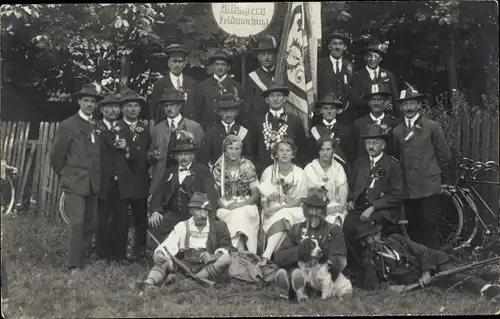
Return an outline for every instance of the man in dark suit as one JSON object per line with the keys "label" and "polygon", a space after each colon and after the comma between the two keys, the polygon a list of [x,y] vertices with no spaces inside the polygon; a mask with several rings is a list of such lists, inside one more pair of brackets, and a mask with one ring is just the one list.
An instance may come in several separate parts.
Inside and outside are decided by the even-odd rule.
{"label": "man in dark suit", "polygon": [[265,169],[273,163],[271,156],[271,151],[273,146],[278,140],[282,140],[286,137],[294,140],[298,148],[297,159],[299,166],[303,167],[305,161],[306,152],[304,128],[299,117],[285,112],[284,107],[287,97],[290,92],[289,88],[281,84],[273,83],[267,90],[263,92],[263,96],[268,104],[270,109],[267,113],[254,119],[250,128],[252,134],[253,152],[255,155],[255,166],[259,177]]}
{"label": "man in dark suit", "polygon": [[259,63],[259,67],[248,74],[245,82],[244,93],[244,99],[243,108],[241,113],[243,121],[243,125],[248,124],[250,119],[254,116],[264,115],[270,108],[262,96],[262,92],[268,89],[269,85],[274,81],[274,77],[276,58],[278,49],[276,39],[270,35],[265,35],[258,39],[257,47],[252,50],[256,55]]}
{"label": "man in dark suit", "polygon": [[[363,97],[367,101],[370,109],[370,113],[362,117],[355,120],[349,127],[349,137],[350,145],[347,155],[351,163],[354,163],[359,156],[366,155],[367,153],[364,140],[360,136],[366,134],[367,126],[374,123],[379,124],[386,129],[389,135],[392,131],[401,121],[384,112],[384,104],[391,98],[391,94],[382,84],[373,84],[369,92]],[[386,142],[386,148],[384,151],[386,154],[393,155],[392,139],[388,139]]]}
{"label": "man in dark suit", "polygon": [[243,142],[243,156],[244,156],[252,161],[252,146],[248,129],[241,125],[236,123],[236,121],[240,105],[243,102],[232,94],[225,94],[218,97],[216,105],[221,121],[208,129],[205,133],[204,138],[198,153],[197,162],[212,167],[222,154],[222,144],[224,140],[229,134],[233,134],[239,136]]}
{"label": "man in dark suit", "polygon": [[115,122],[120,114],[120,102],[115,93],[109,93],[99,103],[99,108],[103,116],[102,120],[98,122],[96,132],[100,141],[100,149],[101,175],[101,182],[98,194],[98,225],[96,239],[97,254],[99,258],[111,261],[122,262],[126,261],[127,254],[128,232],[128,201],[134,192],[132,175],[127,161],[130,156],[130,151],[124,136],[124,128]]}
{"label": "man in dark suit", "polygon": [[434,249],[440,249],[442,245],[437,226],[437,208],[436,195],[441,194],[441,174],[447,171],[451,158],[451,154],[442,129],[439,124],[422,116],[421,111],[423,101],[425,96],[410,88],[401,92],[400,99],[404,116],[404,123],[400,123],[393,131],[393,140],[395,151],[400,161],[404,173],[403,202],[408,223],[410,238],[414,241]]}
{"label": "man in dark suit", "polygon": [[309,147],[309,151],[307,152],[309,156],[307,163],[318,157],[318,143],[322,137],[333,135],[335,139],[339,138],[338,147],[335,151],[334,157],[343,167],[346,174],[348,174],[350,167],[354,162],[349,163],[345,154],[349,148],[348,131],[348,127],[342,124],[337,121],[337,115],[342,113],[344,109],[343,101],[337,97],[336,93],[326,93],[317,103],[322,118],[321,122],[311,128],[311,134],[308,138],[307,146]]}
{"label": "man in dark suit", "polygon": [[165,239],[177,223],[184,221],[190,218],[188,210],[188,203],[194,192],[203,192],[207,194],[212,208],[217,209],[218,197],[215,189],[215,185],[209,169],[204,165],[193,162],[197,147],[193,135],[186,131],[180,131],[174,145],[171,150],[176,157],[179,164],[166,170],[162,177],[161,181],[151,192],[151,204],[153,213],[149,219],[149,223],[151,227],[151,231],[155,237],[159,240]]}
{"label": "man in dark suit", "polygon": [[216,97],[222,94],[231,93],[239,95],[243,93],[241,84],[231,77],[230,77],[228,73],[232,65],[232,58],[224,52],[219,50],[209,55],[208,60],[208,64],[214,69],[214,73],[211,77],[199,83],[195,98],[195,103],[194,120],[199,123],[205,131],[212,125],[216,124],[220,119],[217,113],[216,102]]}
{"label": "man in dark suit", "polygon": [[133,255],[128,256],[128,260],[141,260],[145,255],[147,235],[147,199],[149,195],[150,177],[148,170],[150,166],[148,159],[148,151],[152,141],[148,121],[144,119],[144,111],[147,106],[146,100],[133,91],[129,90],[126,94],[121,97],[120,102],[122,107],[123,119],[118,121],[118,125],[123,128],[123,134],[130,151],[128,162],[132,175],[132,186],[134,190],[129,201],[132,213],[135,231]]}
{"label": "man in dark suit", "polygon": [[195,80],[183,73],[186,63],[185,59],[189,52],[181,46],[176,44],[171,44],[167,49],[169,72],[168,74],[154,83],[153,89],[149,100],[150,110],[150,117],[155,120],[156,125],[157,124],[164,120],[166,116],[162,107],[157,104],[157,102],[161,97],[165,89],[176,89],[185,100],[185,107],[183,110],[183,115],[187,118],[194,120],[194,112],[195,110],[194,99],[198,84]]}
{"label": "man in dark suit", "polygon": [[97,216],[97,199],[96,195],[100,188],[101,168],[99,156],[100,151],[99,144],[95,131],[95,124],[92,119],[92,115],[100,98],[95,88],[91,83],[83,86],[80,92],[75,93],[74,97],[78,102],[80,109],[78,113],[65,120],[59,125],[52,148],[50,156],[51,166],[59,177],[61,190],[65,192],[65,205],[70,217],[68,228],[69,248],[68,259],[68,266],[71,270],[71,278],[79,274],[78,267],[83,267],[83,257],[90,249],[96,226]]}
{"label": "man in dark suit", "polygon": [[366,134],[362,136],[365,141],[365,145],[368,154],[360,156],[356,162],[349,178],[349,191],[347,207],[349,211],[343,225],[344,234],[349,245],[348,264],[354,272],[359,272],[362,249],[355,240],[356,230],[356,225],[360,219],[370,219],[381,225],[385,236],[397,230],[397,223],[400,217],[400,207],[402,192],[402,174],[399,162],[391,156],[386,155],[383,151],[385,144],[389,137],[381,126],[377,124],[369,124]]}
{"label": "man in dark suit", "polygon": [[364,48],[364,56],[366,63],[366,67],[365,68],[354,73],[351,83],[351,107],[353,107],[354,119],[360,118],[369,113],[369,109],[368,102],[364,98],[365,95],[371,92],[371,88],[373,84],[382,84],[385,88],[386,91],[391,93],[391,100],[387,101],[385,105],[385,111],[396,117],[401,117],[400,109],[396,102],[398,92],[394,76],[390,71],[380,68],[380,63],[387,52],[388,47],[388,43],[373,43]]}
{"label": "man in dark suit", "polygon": [[197,148],[201,145],[204,135],[203,129],[197,122],[184,118],[180,113],[181,108],[185,105],[185,101],[177,90],[167,89],[162,96],[157,102],[162,106],[167,117],[166,119],[156,125],[153,130],[151,147],[147,153],[152,163],[152,177],[150,186],[150,190],[156,188],[161,181],[162,176],[167,168],[177,165],[177,161],[173,152],[169,149],[176,139],[180,130],[185,130],[193,134]]}
{"label": "man in dark suit", "polygon": [[[326,58],[318,60],[317,76],[318,80],[318,97],[321,99],[325,94],[334,93],[343,104],[342,106],[345,111],[339,115],[337,120],[344,125],[348,125],[354,120],[353,115],[349,106],[350,96],[350,82],[353,75],[353,63],[342,57],[351,41],[351,36],[343,30],[336,29],[329,37],[328,47],[330,51],[330,55]],[[313,126],[321,122],[321,114],[316,114],[311,121]]]}

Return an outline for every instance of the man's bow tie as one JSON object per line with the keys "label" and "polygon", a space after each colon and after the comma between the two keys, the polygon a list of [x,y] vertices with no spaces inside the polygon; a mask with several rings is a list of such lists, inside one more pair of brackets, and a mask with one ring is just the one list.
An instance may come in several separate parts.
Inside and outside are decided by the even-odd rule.
{"label": "man's bow tie", "polygon": [[180,173],[181,172],[185,171],[189,171],[189,169],[187,168],[181,168],[183,167],[179,168]]}

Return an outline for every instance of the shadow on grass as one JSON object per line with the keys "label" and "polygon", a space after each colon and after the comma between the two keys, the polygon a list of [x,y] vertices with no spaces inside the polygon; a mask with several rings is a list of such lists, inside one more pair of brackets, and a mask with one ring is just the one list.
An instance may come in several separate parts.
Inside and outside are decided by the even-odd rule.
{"label": "shadow on grass", "polygon": [[327,300],[312,299],[300,304],[280,300],[274,287],[254,285],[233,281],[209,289],[203,288],[192,281],[181,276],[177,285],[161,287],[158,295],[142,295],[134,288],[134,282],[145,275],[148,270],[136,264],[125,266],[111,266],[104,262],[95,262],[84,269],[83,273],[75,285],[67,287],[68,274],[65,268],[66,258],[66,230],[64,226],[51,225],[34,217],[2,219],[3,240],[2,245],[2,259],[8,269],[10,295],[11,299],[10,312],[11,317],[50,317],[65,318],[88,317],[148,317],[263,316],[320,315],[373,315],[462,314],[492,314],[498,311],[491,303],[479,297],[466,294],[457,290],[447,293],[431,287],[405,295],[399,295],[389,292],[371,292],[356,290],[354,297],[350,300],[331,299]]}

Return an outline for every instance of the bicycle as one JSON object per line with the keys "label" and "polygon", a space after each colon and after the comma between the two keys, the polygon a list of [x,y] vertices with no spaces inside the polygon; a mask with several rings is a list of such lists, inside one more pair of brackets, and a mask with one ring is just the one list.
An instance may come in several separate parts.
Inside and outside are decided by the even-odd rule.
{"label": "bicycle", "polygon": [[17,167],[9,166],[5,160],[1,160],[1,196],[0,205],[1,203],[1,215],[4,216],[11,214],[14,207],[16,194],[13,180],[17,178],[18,171]]}

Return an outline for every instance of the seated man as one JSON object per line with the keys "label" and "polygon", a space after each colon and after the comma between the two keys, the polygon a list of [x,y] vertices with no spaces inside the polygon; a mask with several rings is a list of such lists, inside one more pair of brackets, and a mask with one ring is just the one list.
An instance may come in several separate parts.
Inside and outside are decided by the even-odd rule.
{"label": "seated man", "polygon": [[[363,275],[359,283],[360,287],[366,289],[388,288],[394,291],[401,292],[405,291],[407,286],[418,283],[422,287],[430,283],[432,273],[454,268],[448,256],[444,252],[432,249],[412,241],[406,237],[399,234],[393,234],[386,238],[381,238],[381,226],[369,220],[359,222],[357,226],[357,239],[364,248],[363,261]],[[462,273],[457,273],[437,278],[433,283],[440,287],[447,288],[463,281],[464,287],[472,292],[482,295],[488,299],[494,300],[500,298],[500,287],[491,285],[477,276],[468,276]]]}
{"label": "seated man", "polygon": [[[152,287],[161,283],[166,276],[175,271],[174,263],[168,255],[166,251],[180,259],[195,273],[201,278],[217,277],[225,268],[229,266],[232,260],[229,251],[234,249],[231,243],[231,237],[227,225],[223,222],[207,218],[209,213],[213,213],[209,199],[205,193],[195,192],[190,201],[188,207],[190,213],[192,217],[185,221],[179,222],[163,243],[158,246],[154,252],[153,259],[155,264],[144,282],[145,287]],[[167,284],[175,280],[175,275],[171,274],[167,279]]]}
{"label": "seated man", "polygon": [[[302,198],[304,214],[307,220],[294,225],[288,232],[286,237],[274,255],[274,262],[281,268],[276,275],[276,282],[282,292],[281,296],[291,301],[295,296],[299,301],[308,298],[304,293],[304,289],[309,281],[307,269],[303,262],[307,260],[311,252],[306,245],[307,239],[315,240],[323,253],[323,257],[318,260],[319,265],[323,264],[327,265],[330,277],[321,276],[320,281],[331,282],[329,296],[335,296],[342,298],[352,295],[352,286],[350,282],[342,273],[347,263],[346,256],[346,249],[341,227],[325,222],[327,201],[325,191],[317,188],[310,188],[306,198]],[[322,299],[326,296],[322,290]],[[313,271],[313,275],[319,271]]]}

